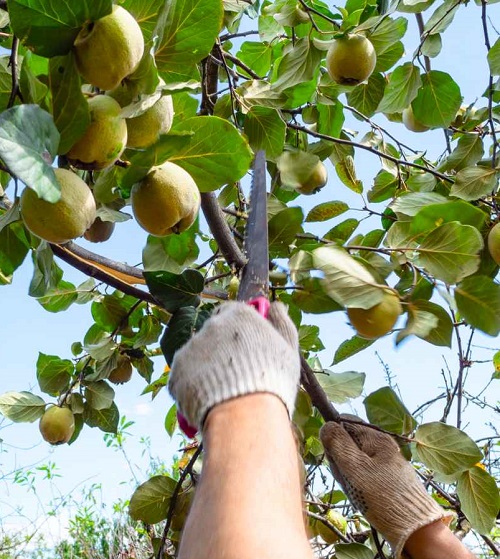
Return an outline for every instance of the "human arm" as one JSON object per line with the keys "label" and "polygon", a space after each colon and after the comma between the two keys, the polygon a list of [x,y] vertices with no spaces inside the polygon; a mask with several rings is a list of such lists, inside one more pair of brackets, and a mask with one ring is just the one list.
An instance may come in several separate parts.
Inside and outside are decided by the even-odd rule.
{"label": "human arm", "polygon": [[421,528],[412,534],[408,539],[405,546],[405,553],[412,559],[441,559],[451,557],[454,559],[475,559],[475,557],[451,531],[446,525],[439,521],[430,524]]}

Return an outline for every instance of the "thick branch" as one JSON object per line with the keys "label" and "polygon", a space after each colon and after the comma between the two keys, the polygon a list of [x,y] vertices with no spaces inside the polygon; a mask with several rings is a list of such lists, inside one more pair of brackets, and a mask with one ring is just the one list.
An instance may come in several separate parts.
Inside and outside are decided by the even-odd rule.
{"label": "thick branch", "polygon": [[309,365],[304,357],[301,355],[301,383],[309,395],[313,404],[321,414],[325,421],[329,421],[340,422],[340,414],[331,403],[323,389],[319,383],[314,372]]}
{"label": "thick branch", "polygon": [[211,192],[201,194],[201,206],[211,232],[218,244],[220,251],[230,266],[234,266],[239,270],[245,265],[246,260],[236,242],[224,217],[224,215],[214,194]]}

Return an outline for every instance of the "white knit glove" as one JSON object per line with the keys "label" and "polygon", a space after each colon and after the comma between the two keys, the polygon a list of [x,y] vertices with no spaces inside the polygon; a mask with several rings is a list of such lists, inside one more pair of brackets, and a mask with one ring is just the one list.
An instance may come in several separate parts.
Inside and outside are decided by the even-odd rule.
{"label": "white knit glove", "polygon": [[168,387],[171,394],[177,402],[178,408],[189,424],[201,429],[207,414],[215,405],[238,396],[259,392],[273,393],[283,401],[291,417],[294,408],[300,374],[300,363],[297,330],[287,314],[286,307],[280,303],[272,303],[266,320],[254,308],[244,303],[233,302],[224,304],[182,348],[176,352],[173,362]]}
{"label": "white knit glove", "polygon": [[391,546],[396,559],[400,559],[404,547],[408,538],[417,530],[440,519],[448,525],[454,516],[440,507],[426,492],[414,469],[401,453],[397,444],[391,436],[360,424],[328,422],[321,428],[320,437],[334,476],[341,485],[352,504],[361,512],[375,529],[381,533]]}

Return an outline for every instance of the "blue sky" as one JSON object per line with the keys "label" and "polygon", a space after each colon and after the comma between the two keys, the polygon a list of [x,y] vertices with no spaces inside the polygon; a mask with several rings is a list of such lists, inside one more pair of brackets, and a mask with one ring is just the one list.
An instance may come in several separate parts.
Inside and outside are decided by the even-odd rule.
{"label": "blue sky", "polygon": [[[16,468],[37,465],[49,461],[56,462],[60,476],[55,485],[62,494],[78,491],[82,484],[103,483],[103,499],[110,504],[117,498],[129,498],[135,486],[129,482],[131,475],[122,456],[104,445],[102,432],[96,429],[85,428],[75,445],[52,448],[41,440],[36,423],[13,425],[0,419],[0,508],[4,521],[15,527],[25,524],[26,520],[14,511],[19,506],[30,520],[42,518],[50,507],[49,503],[54,496],[54,487],[40,479],[35,495],[24,487],[12,484],[6,474]],[[0,288],[3,319],[0,326],[0,338],[2,342],[0,365],[0,393],[10,390],[32,390],[38,394],[35,367],[38,351],[71,359],[70,346],[72,342],[81,340],[91,321],[89,306],[73,306],[62,314],[49,314],[27,293],[32,271],[31,263],[28,258],[16,274],[12,285]],[[404,402],[412,409],[437,393],[443,382],[439,372],[448,364],[453,373],[457,370],[456,347],[449,351],[412,339],[396,349],[391,337],[379,341],[366,351],[333,369],[337,372],[353,370],[367,373],[365,394],[385,384],[385,371],[375,351],[396,376]],[[458,81],[466,105],[476,100],[486,88],[487,74],[484,43],[481,31],[481,8],[472,3],[460,9],[455,21],[443,37],[443,53],[432,61],[433,69],[447,71]],[[152,452],[168,462],[181,443],[180,437],[170,440],[163,428],[164,416],[172,403],[165,390],[152,403],[149,396],[140,396],[145,382],[136,374],[130,383],[116,389],[116,398],[120,409],[127,418],[136,422],[130,431],[134,435],[127,447],[133,463],[138,465],[137,474],[140,481],[145,480],[146,459],[141,455],[143,448],[138,442],[140,437],[150,436]],[[131,221],[117,224],[114,237],[107,243],[92,246],[82,240],[81,244],[109,257],[133,264],[139,263],[147,234]],[[319,323],[326,349],[321,356],[326,367],[330,364],[338,343],[353,334],[342,312],[332,317],[306,316],[304,322],[308,324]],[[378,115],[375,120],[412,147],[428,151],[431,157],[441,153],[444,145],[442,130],[419,135],[412,133]],[[298,200],[307,210],[322,201],[344,199],[360,209],[362,201],[341,185],[329,163],[330,181],[320,194]],[[355,159],[357,170],[367,190],[380,165],[373,154],[357,152]],[[479,391],[491,376],[492,366],[487,363],[473,367],[473,387]],[[416,41],[416,24],[414,18],[409,15],[411,33],[404,61],[410,60]],[[60,263],[65,272],[65,279],[77,283],[85,281],[84,276]],[[489,7],[491,21],[500,21],[500,4]],[[476,343],[485,346],[496,346],[491,338],[477,336]],[[491,358],[493,352],[479,349],[475,355],[483,359]],[[164,365],[163,357],[156,359],[155,374],[160,375]],[[426,420],[438,419],[441,406],[435,412],[426,416]],[[493,419],[486,411],[480,420],[481,425]],[[325,232],[331,224],[316,226],[316,233]],[[55,534],[57,526],[51,521],[49,533]],[[362,410],[361,399],[355,402],[356,409]],[[495,31],[491,30],[492,43],[496,40]],[[480,100],[477,106],[484,106],[487,100]],[[353,128],[360,127],[357,121],[352,123]]]}

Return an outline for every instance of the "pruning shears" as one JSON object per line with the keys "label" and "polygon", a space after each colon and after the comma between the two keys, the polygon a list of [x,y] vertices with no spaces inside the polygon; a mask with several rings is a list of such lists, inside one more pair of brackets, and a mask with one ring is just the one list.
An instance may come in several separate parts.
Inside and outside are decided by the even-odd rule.
{"label": "pruning shears", "polygon": [[270,304],[268,296],[269,286],[269,265],[267,211],[266,166],[265,152],[261,150],[256,153],[253,170],[250,195],[250,208],[245,233],[245,240],[244,245],[247,258],[247,262],[243,269],[237,299],[246,302],[257,310],[263,317],[267,319]]}
{"label": "pruning shears", "polygon": [[[247,261],[242,271],[241,279],[237,299],[254,307],[261,316],[267,318],[270,306],[268,295],[269,289],[269,265],[268,242],[267,205],[266,178],[266,166],[265,151],[257,151],[254,162],[250,194],[250,208],[245,233],[244,245]],[[189,438],[193,438],[197,433],[197,429],[188,424],[185,418],[178,411],[177,416],[180,428]]]}

